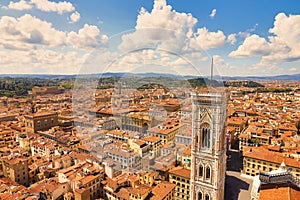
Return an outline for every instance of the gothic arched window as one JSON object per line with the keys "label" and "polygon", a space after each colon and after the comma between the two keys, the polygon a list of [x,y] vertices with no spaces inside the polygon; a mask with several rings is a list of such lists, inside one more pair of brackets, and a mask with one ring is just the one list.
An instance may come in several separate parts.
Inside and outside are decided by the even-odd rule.
{"label": "gothic arched window", "polygon": [[203,196],[201,191],[200,193],[199,191],[197,200],[202,200]]}
{"label": "gothic arched window", "polygon": [[203,177],[203,173],[204,169],[202,165],[200,163],[199,172],[199,177]]}
{"label": "gothic arched window", "polygon": [[202,128],[202,144],[201,146],[205,148],[210,148],[210,129],[208,128]]}
{"label": "gothic arched window", "polygon": [[205,196],[205,200],[210,200],[210,197],[207,193]]}
{"label": "gothic arched window", "polygon": [[205,176],[206,179],[210,179],[211,175],[211,172],[210,167],[206,167],[206,171]]}

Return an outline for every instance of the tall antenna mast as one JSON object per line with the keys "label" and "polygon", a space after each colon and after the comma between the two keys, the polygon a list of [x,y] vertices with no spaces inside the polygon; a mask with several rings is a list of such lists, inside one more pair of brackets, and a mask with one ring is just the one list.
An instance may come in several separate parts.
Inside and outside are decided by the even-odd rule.
{"label": "tall antenna mast", "polygon": [[210,85],[213,86],[212,79],[213,81],[213,57],[212,55],[211,64],[211,74],[210,81]]}

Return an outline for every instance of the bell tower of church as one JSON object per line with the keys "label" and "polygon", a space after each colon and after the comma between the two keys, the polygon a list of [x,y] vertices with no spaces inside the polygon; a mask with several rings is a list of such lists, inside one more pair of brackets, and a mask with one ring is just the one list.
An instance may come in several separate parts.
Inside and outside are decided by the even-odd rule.
{"label": "bell tower of church", "polygon": [[192,145],[191,162],[191,200],[223,200],[224,198],[225,175],[226,169],[226,147],[225,128],[227,105],[226,96],[226,92],[213,92],[211,93],[202,93],[192,94],[193,113],[192,124],[193,127],[192,132],[193,141]]}

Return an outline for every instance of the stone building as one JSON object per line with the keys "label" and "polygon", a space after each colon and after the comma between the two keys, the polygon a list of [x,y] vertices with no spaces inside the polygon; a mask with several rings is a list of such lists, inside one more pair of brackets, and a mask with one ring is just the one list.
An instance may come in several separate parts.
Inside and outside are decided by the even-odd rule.
{"label": "stone building", "polygon": [[188,169],[180,167],[176,167],[178,168],[174,168],[169,171],[169,182],[174,184],[176,185],[173,199],[176,200],[190,200],[190,185],[191,171]]}
{"label": "stone building", "polygon": [[25,115],[25,123],[27,132],[31,132],[44,131],[48,130],[53,127],[56,126],[58,126],[58,113],[54,112],[44,112],[40,113],[34,113],[30,115]]}
{"label": "stone building", "polygon": [[21,156],[15,155],[17,156],[10,155],[9,156],[3,157],[1,158],[2,164],[3,173],[5,177],[9,178],[14,181],[20,184],[25,186],[29,186],[29,173],[28,164],[29,158],[27,157]]}
{"label": "stone building", "polygon": [[190,199],[197,200],[224,200],[224,194],[225,176],[226,168],[226,145],[225,134],[226,108],[226,94],[221,92],[216,92],[214,93],[204,93],[192,94],[193,113],[192,132],[193,142],[191,156],[191,195]]}
{"label": "stone building", "polygon": [[31,92],[33,96],[41,95],[52,94],[60,94],[64,93],[64,88],[60,86],[51,86],[47,87],[33,87]]}

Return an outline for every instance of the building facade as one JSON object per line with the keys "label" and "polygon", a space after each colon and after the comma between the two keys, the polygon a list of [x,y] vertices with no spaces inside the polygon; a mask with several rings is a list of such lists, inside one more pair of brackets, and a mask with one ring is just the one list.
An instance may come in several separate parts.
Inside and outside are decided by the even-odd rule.
{"label": "building facade", "polygon": [[173,198],[171,199],[178,200],[189,200],[190,198],[190,185],[191,171],[188,169],[180,167],[176,168],[173,168],[173,169],[169,171],[169,182],[174,184],[176,185]]}
{"label": "building facade", "polygon": [[278,152],[270,151],[266,148],[262,146],[260,147],[244,147],[243,156],[243,168],[242,173],[250,176],[254,176],[259,175],[260,172],[270,172],[279,168],[280,165],[283,160],[287,167],[295,176],[300,177],[300,162],[297,154],[294,154],[294,158],[292,154]]}
{"label": "building facade", "polygon": [[22,156],[14,156],[10,155],[10,156],[3,157],[1,158],[2,164],[3,173],[5,177],[9,178],[14,181],[20,184],[25,186],[29,186],[29,173],[28,162],[29,158]]}
{"label": "building facade", "polygon": [[226,93],[216,92],[218,93],[206,93],[192,94],[193,114],[192,128],[193,126],[192,134],[193,140],[191,156],[191,199],[196,200],[224,200],[224,194],[225,176],[226,168],[226,140],[225,136],[226,106]]}
{"label": "building facade", "polygon": [[44,131],[48,130],[53,127],[56,126],[58,126],[58,113],[56,112],[46,112],[42,113],[36,113],[29,115],[25,115],[25,123],[27,132],[31,132]]}

